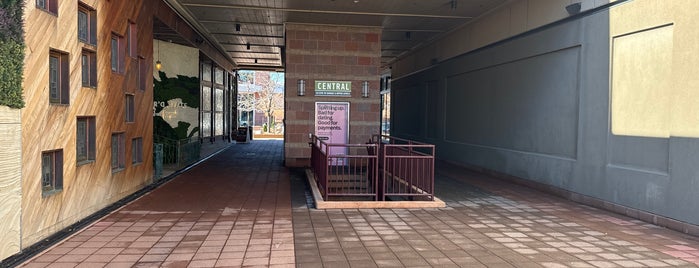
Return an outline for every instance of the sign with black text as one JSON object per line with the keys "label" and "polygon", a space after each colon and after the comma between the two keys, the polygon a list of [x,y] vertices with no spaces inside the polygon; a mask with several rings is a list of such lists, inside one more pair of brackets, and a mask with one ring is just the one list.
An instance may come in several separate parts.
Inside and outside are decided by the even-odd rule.
{"label": "sign with black text", "polygon": [[[348,139],[349,121],[349,102],[315,102],[315,135],[329,144],[346,144],[350,141]],[[337,155],[346,155],[348,152],[346,147],[330,147],[328,154],[328,156]],[[346,160],[346,159],[333,158],[332,163],[334,165],[344,165]]]}

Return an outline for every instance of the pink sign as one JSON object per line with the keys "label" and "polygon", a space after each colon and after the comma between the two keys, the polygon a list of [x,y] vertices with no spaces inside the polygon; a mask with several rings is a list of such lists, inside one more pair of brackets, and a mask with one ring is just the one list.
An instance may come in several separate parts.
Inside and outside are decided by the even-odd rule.
{"label": "pink sign", "polygon": [[[329,144],[348,144],[349,102],[316,102],[315,117],[315,135]],[[330,147],[328,154],[329,156],[336,155],[347,155],[347,147]],[[332,163],[335,165],[343,165],[345,161],[342,159],[337,159]]]}

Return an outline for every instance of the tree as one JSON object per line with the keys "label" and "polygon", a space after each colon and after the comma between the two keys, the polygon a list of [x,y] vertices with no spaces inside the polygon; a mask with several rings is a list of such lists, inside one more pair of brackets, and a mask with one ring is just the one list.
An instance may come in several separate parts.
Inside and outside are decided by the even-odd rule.
{"label": "tree", "polygon": [[256,109],[264,112],[267,120],[267,131],[271,133],[274,125],[273,122],[274,111],[281,110],[284,108],[284,102],[283,91],[279,90],[283,82],[278,79],[273,79],[270,75],[257,76],[257,81],[261,87],[257,93],[257,98]]}

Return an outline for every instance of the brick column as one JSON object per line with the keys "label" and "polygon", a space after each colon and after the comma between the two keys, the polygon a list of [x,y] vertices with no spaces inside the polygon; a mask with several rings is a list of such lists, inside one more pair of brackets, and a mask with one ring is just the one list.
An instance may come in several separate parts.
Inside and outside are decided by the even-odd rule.
{"label": "brick column", "polygon": [[[291,167],[308,166],[310,162],[310,148],[308,144],[308,133],[314,133],[315,102],[350,102],[350,116],[349,135],[350,143],[363,143],[369,140],[372,134],[380,134],[380,97],[379,93],[380,41],[381,29],[376,27],[328,26],[323,25],[287,24],[286,30],[285,133],[285,165]],[[314,96],[314,85],[316,80],[343,81],[352,81],[351,97],[338,97]],[[306,81],[306,96],[297,96],[297,82],[300,78]],[[361,93],[363,81],[368,81],[370,86],[369,98],[362,98]]]}

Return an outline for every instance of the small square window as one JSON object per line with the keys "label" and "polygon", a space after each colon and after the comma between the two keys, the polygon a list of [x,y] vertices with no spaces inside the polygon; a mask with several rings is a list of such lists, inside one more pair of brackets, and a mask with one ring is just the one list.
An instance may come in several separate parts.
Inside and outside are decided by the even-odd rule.
{"label": "small square window", "polygon": [[58,9],[57,0],[36,0],[36,7],[43,10],[53,14],[56,15],[58,14]]}
{"label": "small square window", "polygon": [[62,150],[55,150],[51,151],[42,152],[42,157],[41,161],[42,167],[41,183],[42,191],[42,198],[56,193],[62,190],[63,182],[63,154]]}
{"label": "small square window", "polygon": [[96,88],[97,84],[96,56],[95,52],[83,49],[81,56],[81,60],[82,86],[85,87],[89,87]]}
{"label": "small square window", "polygon": [[76,148],[76,160],[78,165],[80,165],[92,162],[95,160],[95,144],[96,136],[95,121],[95,117],[78,117],[77,121]]}
{"label": "small square window", "polygon": [[49,101],[53,104],[69,104],[69,63],[69,54],[55,50],[51,50],[49,54]]}
{"label": "small square window", "polygon": [[135,103],[134,96],[133,94],[126,94],[125,101],[125,112],[126,110],[125,121],[128,122],[134,122]]}
{"label": "small square window", "polygon": [[121,36],[112,33],[111,42],[111,70],[116,73],[123,74],[125,67],[125,62],[124,57],[125,49],[124,38]]}
{"label": "small square window", "polygon": [[111,164],[112,172],[117,172],[123,170],[125,167],[125,135],[122,131],[121,133],[113,133],[111,137]]}
{"label": "small square window", "polygon": [[143,161],[143,153],[142,138],[138,137],[140,138],[136,138],[132,139],[132,144],[131,142],[132,148],[132,163],[142,163]]}
{"label": "small square window", "polygon": [[133,58],[137,58],[137,24],[131,21],[129,21],[129,23],[127,33],[127,38],[128,46],[127,44],[128,52],[129,56]]}
{"label": "small square window", "polygon": [[80,2],[78,10],[78,36],[79,40],[87,44],[96,45],[97,38],[96,37],[96,28],[97,30],[96,21],[97,23],[96,11],[90,7]]}

